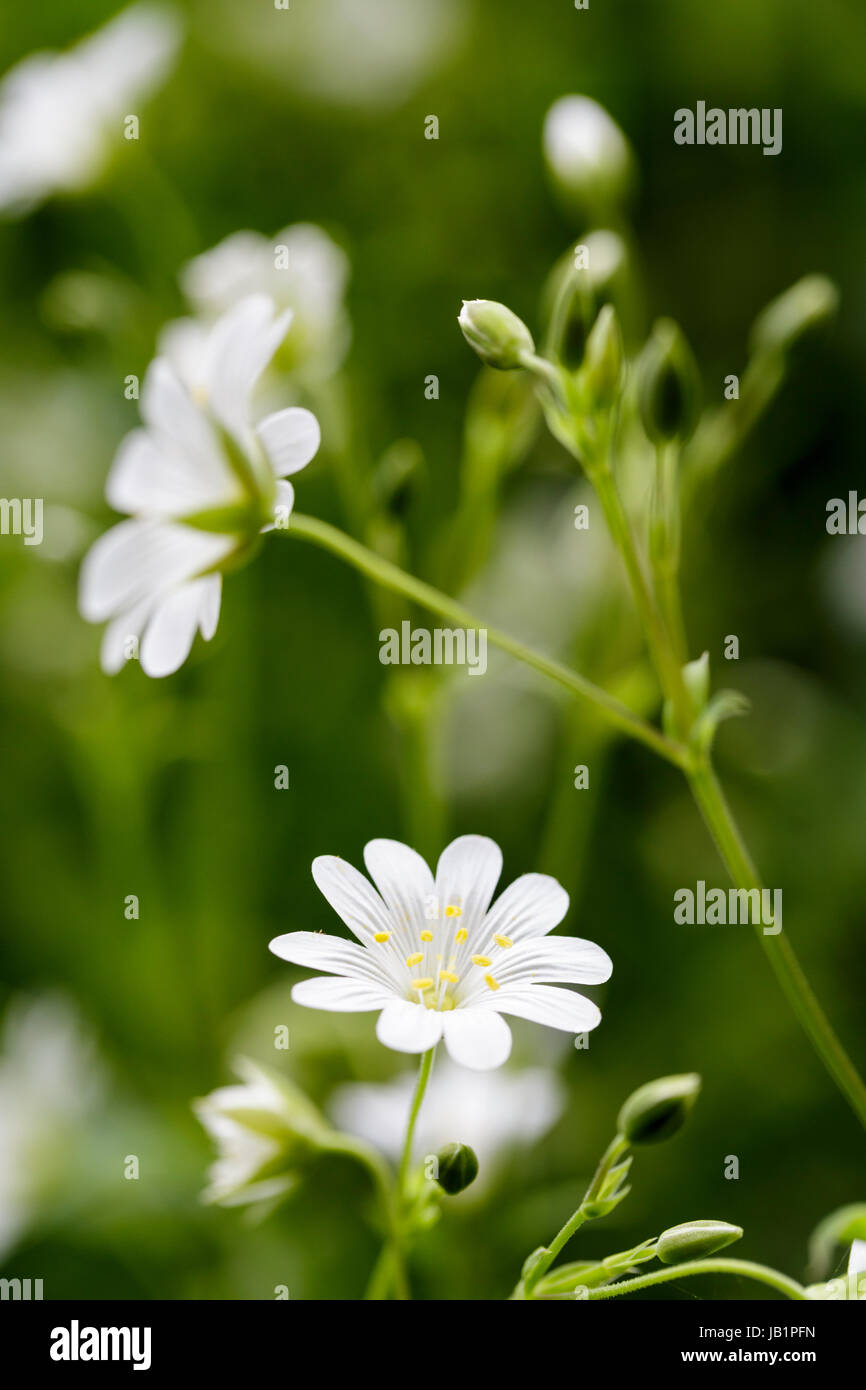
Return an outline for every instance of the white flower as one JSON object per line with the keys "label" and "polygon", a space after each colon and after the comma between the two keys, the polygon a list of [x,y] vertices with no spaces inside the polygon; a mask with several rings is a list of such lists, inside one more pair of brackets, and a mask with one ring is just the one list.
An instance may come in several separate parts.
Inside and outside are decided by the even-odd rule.
{"label": "white flower", "polygon": [[218,1155],[209,1171],[209,1186],[202,1195],[202,1201],[229,1206],[240,1206],[287,1195],[298,1182],[297,1166],[305,1155],[328,1144],[329,1126],[311,1101],[285,1078],[266,1070],[248,1058],[239,1058],[233,1067],[243,1084],[223,1087],[192,1103],[196,1117],[217,1145]]}
{"label": "white flower", "polygon": [[556,101],[546,115],[543,131],[543,147],[546,160],[555,180],[567,195],[595,206],[615,203],[626,190],[630,179],[632,161],[629,145],[621,129],[602,106],[587,96],[569,95]]}
{"label": "white flower", "polygon": [[73,1143],[100,1094],[102,1075],[90,1040],[74,1007],[63,997],[50,995],[31,999],[15,999],[7,1011],[0,1054],[0,1258],[13,1246],[38,1214],[47,1197],[67,1173],[72,1160]]}
{"label": "white flower", "polygon": [[[446,1142],[457,1141],[468,1144],[479,1158],[479,1185],[484,1183],[511,1148],[532,1143],[550,1130],[563,1110],[563,1089],[555,1074],[545,1067],[532,1067],[519,1072],[482,1075],[445,1060],[434,1068],[416,1130],[415,1151],[425,1154],[437,1152]],[[338,1126],[374,1144],[395,1161],[400,1155],[415,1078],[412,1073],[405,1073],[385,1085],[349,1084],[337,1089],[328,1108]]]}
{"label": "white flower", "polygon": [[[853,1279],[853,1292],[851,1296],[860,1301],[866,1301],[866,1281],[861,1280],[860,1276],[866,1275],[866,1240],[857,1239],[852,1242],[849,1258],[848,1269],[849,1282]],[[859,1292],[862,1284],[863,1292]]]}
{"label": "white flower", "polygon": [[383,1045],[412,1054],[432,1048],[442,1036],[454,1061],[479,1071],[501,1065],[511,1052],[511,1034],[504,1013],[577,1034],[594,1028],[602,1017],[596,1005],[576,992],[556,987],[549,982],[597,984],[609,978],[612,966],[607,954],[594,943],[573,938],[547,936],[568,911],[568,895],[553,878],[533,873],[520,877],[489,907],[502,867],[501,851],[491,839],[469,834],[454,841],[439,858],[435,879],[424,860],[411,848],[393,840],[373,840],[364,849],[365,864],[379,891],[340,857],[322,856],[313,861],[313,875],[317,886],[359,942],[312,932],[288,933],[270,942],[270,950],[291,963],[331,972],[293,986],[292,999],[308,1007],[350,1012],[381,1010],[376,1032]]}
{"label": "white flower", "polygon": [[[190,261],[181,272],[181,286],[194,311],[207,322],[253,292],[270,295],[277,307],[293,310],[292,332],[280,354],[281,365],[309,376],[324,377],[338,368],[349,345],[350,329],[343,301],[349,274],[348,257],[318,225],[297,223],[269,238],[252,231],[239,231]],[[196,328],[194,319],[183,329],[189,341]],[[170,346],[184,351],[184,344],[176,335]]]}
{"label": "white flower", "polygon": [[23,212],[54,193],[79,190],[95,180],[111,150],[123,140],[123,118],[160,83],[172,64],[179,42],[178,23],[171,10],[142,3],[131,7],[65,53],[33,53],[8,72],[0,85],[0,210]]}
{"label": "white flower", "polygon": [[221,569],[247,555],[262,531],[287,524],[295,496],[290,483],[281,480],[307,465],[320,445],[317,419],[306,409],[291,408],[269,415],[253,428],[249,403],[255,383],[287,331],[291,314],[274,315],[273,304],[264,296],[249,296],[218,320],[201,346],[192,384],[184,384],[166,358],[157,358],[150,367],[142,390],[141,413],[145,427],[133,431],[122,441],[105,486],[110,505],[132,516],[101,536],[84,559],[80,584],[80,609],[87,621],[108,622],[101,649],[102,668],[113,674],[140,648],[141,667],[149,676],[164,676],[178,669],[187,656],[197,629],[209,641],[217,627],[221,595]]}

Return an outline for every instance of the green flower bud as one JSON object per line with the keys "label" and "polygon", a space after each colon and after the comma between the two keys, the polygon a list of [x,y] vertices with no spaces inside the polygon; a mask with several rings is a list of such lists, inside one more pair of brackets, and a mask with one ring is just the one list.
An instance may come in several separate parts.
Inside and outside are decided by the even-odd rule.
{"label": "green flower bud", "polygon": [[435,1180],[448,1195],[456,1195],[466,1189],[476,1179],[479,1169],[478,1160],[473,1150],[465,1144],[455,1142],[447,1145],[438,1152],[437,1159],[438,1172]]}
{"label": "green flower bud", "polygon": [[584,388],[591,408],[606,411],[614,405],[619,397],[622,384],[624,354],[620,329],[616,312],[609,303],[602,307],[588,336],[580,378],[581,384]]}
{"label": "green flower bud", "polygon": [[487,365],[504,371],[521,367],[526,354],[534,354],[535,345],[528,328],[510,309],[498,302],[483,300],[464,301],[457,321],[468,343]]}
{"label": "green flower bud", "polygon": [[753,354],[786,352],[805,334],[832,318],[837,309],[839,296],[834,284],[823,275],[813,274],[803,278],[771,302],[756,319],[751,332],[750,345]]}
{"label": "green flower bud", "polygon": [[663,1232],[656,1243],[655,1254],[663,1264],[673,1265],[707,1256],[742,1238],[743,1229],[722,1221],[708,1220],[698,1220],[678,1225]]}
{"label": "green flower bud", "polygon": [[618,1118],[618,1129],[631,1144],[637,1145],[665,1140],[680,1129],[697,1099],[701,1086],[701,1078],[695,1073],[660,1078],[639,1088],[625,1101]]}
{"label": "green flower bud", "polygon": [[708,652],[704,652],[701,657],[690,662],[683,666],[682,671],[683,680],[692,702],[695,711],[699,713],[705,708],[709,696],[710,678],[709,656]]}
{"label": "green flower bud", "polygon": [[639,389],[639,407],[645,432],[653,443],[660,444],[677,439],[684,441],[691,437],[697,423],[700,405],[700,381],[697,367],[690,349],[678,326],[670,320],[660,320],[655,325],[643,359]]}

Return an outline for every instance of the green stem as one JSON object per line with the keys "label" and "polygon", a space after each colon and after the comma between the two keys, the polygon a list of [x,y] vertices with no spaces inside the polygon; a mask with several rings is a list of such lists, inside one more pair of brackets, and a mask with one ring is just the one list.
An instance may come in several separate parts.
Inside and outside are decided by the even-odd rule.
{"label": "green stem", "polygon": [[688,659],[688,649],[678,579],[680,560],[680,510],[677,490],[678,448],[673,442],[657,446],[656,452],[656,468],[650,517],[650,557],[655,593],[670,644],[679,669]]}
{"label": "green stem", "polygon": [[435,1046],[423,1054],[407,1123],[407,1129],[397,1179],[398,1193],[405,1198],[408,1178],[411,1165],[412,1149],[415,1128],[431,1073],[436,1050]]}
{"label": "green stem", "polygon": [[609,721],[627,734],[643,743],[667,761],[683,769],[688,761],[683,747],[654,728],[605,691],[566,666],[535,651],[509,635],[484,623],[459,604],[428,584],[415,578],[327,523],[305,515],[293,513],[288,534],[306,539],[335,554],[375,581],[460,626],[486,632],[491,643],[597,707]]}
{"label": "green stem", "polygon": [[[866,1128],[866,1087],[835,1033],[812,990],[793,949],[783,932],[774,935],[765,933],[759,921],[756,928],[759,940],[787,999],[828,1071]],[[748,890],[763,888],[761,879],[742,838],[711,764],[707,761],[699,763],[686,773],[695,799],[730,876],[736,886]]]}
{"label": "green stem", "polygon": [[[691,1261],[643,1275],[615,1284],[587,1290],[586,1297],[589,1302],[613,1298],[671,1281],[703,1274],[728,1274],[746,1277],[774,1288],[792,1300],[807,1301],[807,1294],[800,1284],[775,1270],[753,1262],[722,1258],[713,1258],[705,1260]],[[567,1298],[572,1300],[574,1295],[553,1295],[556,1300]]]}
{"label": "green stem", "polygon": [[342,1154],[353,1158],[366,1168],[372,1179],[380,1201],[383,1219],[388,1235],[369,1280],[365,1299],[386,1298],[392,1286],[398,1299],[408,1299],[408,1283],[402,1246],[399,1205],[399,1190],[395,1191],[390,1169],[377,1151],[362,1141],[347,1135],[339,1135],[327,1146],[330,1152]]}

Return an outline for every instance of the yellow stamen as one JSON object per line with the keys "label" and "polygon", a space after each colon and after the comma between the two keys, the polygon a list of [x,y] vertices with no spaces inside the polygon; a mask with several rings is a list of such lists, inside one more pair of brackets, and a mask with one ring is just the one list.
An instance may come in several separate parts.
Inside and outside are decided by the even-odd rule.
{"label": "yellow stamen", "polygon": [[473,964],[480,967],[488,967],[491,965],[491,961],[488,957],[480,955],[473,955],[471,958]]}
{"label": "yellow stamen", "polygon": [[462,914],[462,909],[456,905],[446,905],[446,917],[460,917]]}
{"label": "yellow stamen", "polygon": [[440,970],[439,975],[440,979],[448,981],[456,984],[459,980],[458,975],[450,971]]}
{"label": "yellow stamen", "polygon": [[374,935],[374,940],[378,943],[383,943],[388,941],[390,937],[390,932],[379,932]]}
{"label": "yellow stamen", "polygon": [[425,942],[431,942],[433,939],[433,932],[429,930],[425,930],[420,933],[420,939]]}
{"label": "yellow stamen", "polygon": [[513,941],[509,938],[500,934],[495,934],[494,939],[496,944],[503,948],[509,948],[513,946]]}
{"label": "yellow stamen", "polygon": [[412,980],[412,988],[422,992],[433,987],[434,983],[433,979],[430,977],[423,977]]}
{"label": "yellow stamen", "polygon": [[459,943],[464,943],[468,937],[468,933],[466,929],[461,928],[456,932],[455,941]]}
{"label": "yellow stamen", "polygon": [[500,987],[499,983],[488,973],[484,978],[486,983],[491,990],[498,990]]}
{"label": "yellow stamen", "polygon": [[407,966],[411,968],[421,962],[424,958],[424,952],[419,952],[409,955],[406,959]]}

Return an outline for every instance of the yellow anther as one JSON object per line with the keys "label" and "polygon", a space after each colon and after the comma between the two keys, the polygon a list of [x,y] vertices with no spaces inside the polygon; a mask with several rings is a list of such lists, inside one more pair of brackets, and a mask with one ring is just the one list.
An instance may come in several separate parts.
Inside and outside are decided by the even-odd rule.
{"label": "yellow anther", "polygon": [[411,968],[421,962],[424,958],[424,952],[419,952],[409,955],[406,959],[407,966]]}
{"label": "yellow anther", "polygon": [[379,932],[374,935],[374,940],[378,943],[383,943],[388,941],[390,937],[390,932]]}
{"label": "yellow anther", "polygon": [[455,941],[459,943],[464,943],[468,937],[468,933],[466,929],[461,928],[456,932]]}
{"label": "yellow anther", "polygon": [[433,987],[435,981],[430,977],[423,977],[412,980],[412,989],[422,992]]}
{"label": "yellow anther", "polygon": [[486,985],[492,990],[498,990],[500,987],[499,983],[489,974],[484,977]]}
{"label": "yellow anther", "polygon": [[496,944],[503,948],[509,948],[513,946],[513,941],[509,938],[501,934],[495,934],[494,939]]}
{"label": "yellow anther", "polygon": [[420,939],[425,942],[431,942],[433,939],[433,932],[429,930],[425,930],[420,933]]}
{"label": "yellow anther", "polygon": [[462,916],[462,909],[456,905],[447,905],[445,912],[446,917],[453,918]]}
{"label": "yellow anther", "polygon": [[488,967],[491,965],[491,961],[488,957],[480,955],[473,955],[471,958],[473,964],[480,967]]}
{"label": "yellow anther", "polygon": [[459,982],[459,976],[451,971],[441,970],[439,972],[439,978],[455,984]]}

